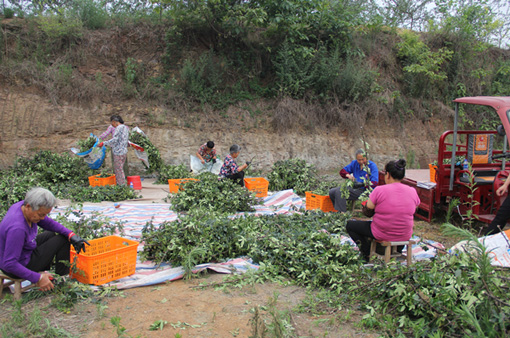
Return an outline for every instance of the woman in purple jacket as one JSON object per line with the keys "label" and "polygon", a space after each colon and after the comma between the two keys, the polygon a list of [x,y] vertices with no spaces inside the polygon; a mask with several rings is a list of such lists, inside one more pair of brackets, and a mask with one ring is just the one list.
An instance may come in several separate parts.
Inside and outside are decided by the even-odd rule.
{"label": "woman in purple jacket", "polygon": [[[77,252],[85,251],[85,243],[90,244],[65,227],[47,216],[55,205],[57,201],[53,194],[47,189],[37,187],[31,189],[26,195],[25,199],[12,205],[0,223],[0,269],[9,276],[28,280],[35,284],[43,291],[51,290],[54,286],[52,282],[52,274],[45,271],[50,269],[54,259],[56,260],[55,271],[57,275],[65,275],[69,273],[68,265],[60,261],[70,261],[70,244],[72,244]],[[44,232],[38,235],[38,227],[43,228]]]}

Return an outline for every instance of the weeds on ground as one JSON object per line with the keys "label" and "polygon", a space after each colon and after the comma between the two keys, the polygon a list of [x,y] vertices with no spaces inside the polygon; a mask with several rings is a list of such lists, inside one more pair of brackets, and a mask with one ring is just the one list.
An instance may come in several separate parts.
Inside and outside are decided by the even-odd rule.
{"label": "weeds on ground", "polygon": [[[10,319],[1,323],[0,327],[0,336],[5,337],[25,337],[29,336],[40,337],[74,337],[75,335],[59,327],[58,322],[54,323],[53,319],[48,317],[47,313],[49,309],[56,309],[63,313],[69,313],[74,306],[81,301],[87,301],[98,302],[105,297],[118,296],[122,294],[113,288],[104,288],[98,292],[93,291],[91,287],[72,280],[65,280],[58,275],[54,277],[55,288],[52,291],[44,292],[34,289],[24,294],[21,300],[9,302],[12,296],[8,295],[2,303],[2,308],[10,312]],[[38,303],[33,303],[33,307],[29,311],[29,304],[47,296],[50,300],[49,304],[41,307]],[[97,312],[102,316],[104,313]],[[106,306],[102,306],[103,311]]]}
{"label": "weeds on ground", "polygon": [[275,292],[268,302],[267,306],[258,306],[252,309],[253,316],[250,320],[252,328],[250,338],[256,338],[273,337],[284,338],[297,337],[295,329],[291,323],[290,313],[285,310],[277,310],[278,293]]}

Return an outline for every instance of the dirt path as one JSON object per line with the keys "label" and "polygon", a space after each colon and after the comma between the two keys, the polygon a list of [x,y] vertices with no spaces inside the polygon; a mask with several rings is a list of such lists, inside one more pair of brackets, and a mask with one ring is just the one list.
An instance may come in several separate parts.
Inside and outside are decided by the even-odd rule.
{"label": "dirt path", "polygon": [[[261,317],[271,323],[269,302],[277,295],[276,309],[290,313],[291,324],[297,337],[378,337],[378,334],[366,333],[354,326],[361,319],[360,315],[340,312],[332,315],[316,316],[295,312],[296,307],[306,296],[305,289],[294,286],[283,286],[271,283],[254,285],[242,289],[228,288],[222,290],[194,288],[201,283],[217,283],[222,281],[223,275],[213,274],[202,278],[189,281],[179,281],[155,286],[131,289],[123,292],[125,298],[109,298],[102,319],[96,306],[91,304],[79,306],[70,315],[84,319],[83,326],[76,328],[83,337],[117,337],[116,328],[109,322],[112,317],[120,317],[120,325],[126,329],[125,334],[132,337],[180,337],[210,337],[248,337],[253,334],[251,322],[254,318],[254,309],[259,306]],[[169,323],[161,330],[149,331],[150,324],[162,319]]]}

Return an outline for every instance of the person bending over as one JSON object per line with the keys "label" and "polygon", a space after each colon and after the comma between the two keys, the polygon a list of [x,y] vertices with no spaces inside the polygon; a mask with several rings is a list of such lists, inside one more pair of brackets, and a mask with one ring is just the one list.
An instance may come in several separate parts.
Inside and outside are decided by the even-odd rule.
{"label": "person bending over", "polygon": [[202,164],[205,164],[207,162],[211,162],[216,163],[216,151],[214,148],[215,145],[213,141],[208,141],[208,142],[202,145],[198,150],[196,154],[197,158],[201,161]]}
{"label": "person bending over", "polygon": [[[25,279],[35,284],[43,291],[51,290],[54,286],[52,282],[52,273],[39,271],[49,270],[55,259],[55,273],[59,275],[67,275],[70,267],[64,262],[69,262],[70,256],[70,244],[72,244],[78,254],[82,249],[85,253],[85,244],[90,245],[87,241],[83,240],[61,224],[51,219],[47,216],[56,204],[56,199],[50,191],[44,188],[36,187],[27,192],[25,199],[12,205],[0,223],[0,269],[7,275],[13,278]],[[38,235],[38,227],[46,231]]]}
{"label": "person bending over", "polygon": [[234,180],[239,185],[244,187],[244,171],[248,167],[250,163],[249,161],[242,165],[238,167],[235,161],[235,159],[239,156],[241,148],[239,145],[235,144],[230,147],[229,155],[226,156],[223,164],[220,170],[219,177],[222,178],[226,178]]}

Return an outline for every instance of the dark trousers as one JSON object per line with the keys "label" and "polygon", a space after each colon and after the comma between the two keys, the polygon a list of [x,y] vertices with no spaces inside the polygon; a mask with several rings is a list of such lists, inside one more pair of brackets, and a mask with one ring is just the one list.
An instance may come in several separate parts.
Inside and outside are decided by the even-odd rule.
{"label": "dark trousers", "polygon": [[365,221],[349,220],[346,225],[346,230],[349,235],[353,241],[357,244],[361,254],[366,261],[369,260],[371,240],[375,238],[372,233],[371,228],[371,221]]}
{"label": "dark trousers", "polygon": [[[56,234],[50,231],[46,231],[36,236],[36,241],[37,245],[36,249],[32,252],[30,260],[26,267],[30,270],[37,272],[48,270],[50,269],[55,259],[55,273],[59,275],[67,275],[69,272],[69,266],[65,263],[61,263],[60,260],[69,263],[70,257],[70,243],[64,235]],[[20,278],[8,273],[7,272],[6,274],[14,278]]]}
{"label": "dark trousers", "polygon": [[510,218],[510,194],[504,201],[501,206],[497,212],[495,217],[488,227],[484,232],[484,236],[499,233],[505,226],[507,222]]}
{"label": "dark trousers", "polygon": [[[333,204],[334,209],[340,212],[347,212],[347,200],[342,197],[341,189],[338,187],[336,188],[330,189],[329,194],[331,200]],[[365,188],[353,188],[349,187],[349,195],[348,200],[357,200],[362,193],[364,192]]]}
{"label": "dark trousers", "polygon": [[245,174],[243,170],[232,175],[226,175],[225,177],[229,179],[234,180],[234,182],[238,184],[242,187],[244,187],[244,178]]}

